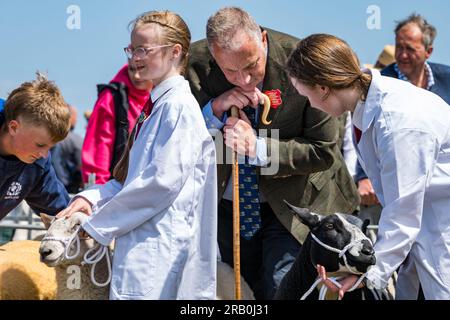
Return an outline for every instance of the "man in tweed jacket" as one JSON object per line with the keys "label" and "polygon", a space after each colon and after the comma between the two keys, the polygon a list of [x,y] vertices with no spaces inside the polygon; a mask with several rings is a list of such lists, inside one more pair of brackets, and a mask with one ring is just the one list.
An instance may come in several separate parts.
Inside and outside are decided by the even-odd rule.
{"label": "man in tweed jacket", "polygon": [[[306,229],[289,211],[282,200],[325,214],[336,212],[353,213],[357,207],[359,199],[338,147],[338,123],[326,114],[311,107],[308,100],[298,94],[291,84],[284,67],[285,62],[298,41],[295,37],[258,26],[253,19],[242,9],[232,7],[221,9],[207,20],[207,38],[192,44],[187,75],[191,88],[201,107],[208,128],[216,134],[216,146],[218,150],[225,150],[224,143],[239,154],[248,156],[251,164],[257,166],[257,174],[260,205],[261,229],[249,240],[241,238],[241,273],[253,290],[257,299],[271,299],[284,275],[290,268],[307,233]],[[233,266],[232,239],[232,219],[231,164],[224,151],[224,159],[218,159],[218,184],[219,200],[218,240],[222,260]],[[272,106],[268,115],[269,126],[261,122],[262,108],[259,104],[262,99],[261,91],[271,98]],[[247,105],[255,108],[258,121],[255,134],[243,110]],[[241,120],[230,116],[229,110],[233,104],[240,109]],[[222,131],[226,140],[220,139]]]}

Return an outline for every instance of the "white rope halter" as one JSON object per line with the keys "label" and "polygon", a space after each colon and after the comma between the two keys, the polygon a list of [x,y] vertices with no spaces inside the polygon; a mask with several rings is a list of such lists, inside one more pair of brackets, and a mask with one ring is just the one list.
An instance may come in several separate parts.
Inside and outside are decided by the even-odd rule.
{"label": "white rope halter", "polygon": [[[345,266],[349,272],[357,275],[361,274],[360,278],[357,281],[347,292],[350,292],[356,289],[361,283],[364,279],[367,273],[362,274],[352,271],[351,267],[348,264],[347,259],[345,255],[346,252],[358,243],[363,240],[356,240],[351,242],[347,245],[341,250],[330,246],[324,243],[320,240],[312,233],[311,234],[312,238],[320,245],[328,250],[339,254],[339,258],[343,258]],[[319,276],[308,291],[302,296],[300,300],[305,300],[309,296],[322,280]],[[328,289],[327,285],[323,285],[319,292],[319,300],[324,300]],[[344,277],[329,277],[328,279],[339,288],[342,288],[342,285],[337,281]],[[370,242],[370,239],[363,239]]]}
{"label": "white rope halter", "polygon": [[[111,264],[108,247],[97,243],[95,246],[87,251],[86,252],[83,257],[82,265],[89,264],[87,265],[92,265],[90,275],[92,283],[99,287],[103,287],[109,284],[111,280]],[[73,234],[68,237],[63,238],[57,237],[53,237],[45,236],[41,241],[59,241],[64,245],[65,249],[64,255],[67,260],[71,260],[77,257],[80,253],[80,248],[81,248],[79,235],[78,234],[81,229],[80,225]],[[108,271],[108,275],[107,279],[104,283],[100,283],[96,281],[95,276],[95,269],[97,265],[101,260],[106,255],[106,260]],[[75,245],[75,253],[72,255],[70,255],[70,250],[73,245]]]}

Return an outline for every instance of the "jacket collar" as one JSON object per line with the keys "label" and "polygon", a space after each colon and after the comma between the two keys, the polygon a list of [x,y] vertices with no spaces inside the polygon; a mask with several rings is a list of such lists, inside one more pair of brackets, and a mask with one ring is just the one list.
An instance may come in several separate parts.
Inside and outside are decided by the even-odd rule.
{"label": "jacket collar", "polygon": [[374,118],[378,111],[378,107],[381,103],[382,98],[383,94],[382,81],[382,77],[379,71],[374,69],[368,69],[364,71],[372,73],[372,78],[368,93],[365,101],[359,101],[355,109],[352,123],[364,133],[370,126]]}

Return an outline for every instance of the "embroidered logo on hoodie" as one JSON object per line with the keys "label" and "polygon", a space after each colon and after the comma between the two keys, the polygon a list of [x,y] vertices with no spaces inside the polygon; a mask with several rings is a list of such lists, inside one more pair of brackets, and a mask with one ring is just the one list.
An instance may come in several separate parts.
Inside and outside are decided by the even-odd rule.
{"label": "embroidered logo on hoodie", "polygon": [[5,200],[14,200],[19,199],[19,196],[22,189],[22,185],[18,182],[16,181],[17,182],[12,182],[8,189],[6,193]]}

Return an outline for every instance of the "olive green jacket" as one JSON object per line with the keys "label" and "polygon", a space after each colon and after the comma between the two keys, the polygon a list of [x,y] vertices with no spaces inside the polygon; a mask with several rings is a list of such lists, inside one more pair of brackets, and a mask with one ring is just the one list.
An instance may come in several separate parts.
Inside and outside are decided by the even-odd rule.
{"label": "olive green jacket", "polygon": [[[270,110],[268,118],[272,123],[266,126],[259,121],[258,129],[268,129],[266,140],[270,162],[270,166],[278,166],[278,172],[272,175],[264,175],[258,174],[260,190],[283,225],[302,243],[308,231],[299,220],[290,213],[283,201],[285,200],[296,206],[306,207],[315,212],[326,214],[337,212],[352,213],[357,207],[359,200],[355,186],[348,172],[337,144],[338,138],[338,122],[326,114],[311,107],[307,99],[299,95],[291,84],[285,69],[285,64],[290,53],[300,39],[265,28],[268,33],[268,57],[262,91],[280,89],[282,104]],[[205,39],[192,43],[187,74],[187,78],[190,83],[192,92],[203,108],[211,99],[234,87],[227,80],[209,52]],[[218,159],[218,195],[221,200],[231,174],[231,162],[224,159]],[[216,140],[216,148],[225,148],[222,141]],[[274,139],[274,129],[278,129],[279,139]]]}

